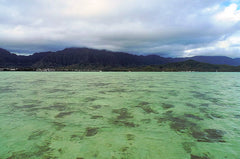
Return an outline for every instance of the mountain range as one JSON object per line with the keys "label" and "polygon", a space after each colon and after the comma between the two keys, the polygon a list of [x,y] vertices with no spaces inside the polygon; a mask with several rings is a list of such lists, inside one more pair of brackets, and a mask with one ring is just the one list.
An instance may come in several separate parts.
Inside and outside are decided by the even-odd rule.
{"label": "mountain range", "polygon": [[121,52],[114,52],[105,50],[101,50],[86,48],[67,48],[63,50],[54,52],[45,52],[35,53],[31,55],[27,56],[23,56],[14,54],[4,49],[0,49],[0,67],[3,68],[66,68],[64,67],[71,68],[76,68],[74,69],[92,66],[93,67],[128,67],[144,66],[153,65],[161,65],[192,60],[204,63],[221,65],[240,66],[240,58],[235,58],[235,59],[223,56],[198,56],[182,58],[166,58],[156,55],[149,55],[145,56],[141,55],[135,55],[127,53]]}

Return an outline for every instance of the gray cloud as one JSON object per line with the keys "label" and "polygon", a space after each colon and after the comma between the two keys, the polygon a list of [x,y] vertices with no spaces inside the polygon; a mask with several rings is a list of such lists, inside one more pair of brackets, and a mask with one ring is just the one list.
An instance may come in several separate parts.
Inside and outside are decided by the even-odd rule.
{"label": "gray cloud", "polygon": [[208,55],[222,55],[234,57],[240,57],[240,47],[238,42],[240,41],[240,35],[238,31],[240,26],[240,0],[199,0],[195,1],[189,0],[170,0],[166,1],[162,0],[117,0],[113,1],[109,0],[66,0],[34,0],[30,1],[26,0],[0,0],[0,41],[1,47],[17,52],[27,53],[40,51],[57,50],[67,47],[90,47],[102,49],[107,49],[115,51],[123,51],[140,54],[150,54],[154,53],[166,56],[181,56]]}

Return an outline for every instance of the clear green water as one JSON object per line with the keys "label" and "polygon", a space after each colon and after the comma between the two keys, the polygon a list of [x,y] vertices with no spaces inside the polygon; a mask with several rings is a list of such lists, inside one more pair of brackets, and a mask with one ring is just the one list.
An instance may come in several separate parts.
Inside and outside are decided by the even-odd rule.
{"label": "clear green water", "polygon": [[240,73],[234,73],[69,73],[7,72],[0,72],[0,159],[11,158],[49,158],[84,159],[98,158],[103,159],[209,159],[238,159],[240,155]]}

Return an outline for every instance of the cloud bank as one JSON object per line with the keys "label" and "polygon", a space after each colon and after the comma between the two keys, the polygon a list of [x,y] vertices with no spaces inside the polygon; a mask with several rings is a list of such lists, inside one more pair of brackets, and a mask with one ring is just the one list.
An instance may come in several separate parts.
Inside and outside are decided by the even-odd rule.
{"label": "cloud bank", "polygon": [[30,0],[0,0],[0,46],[14,52],[25,53],[29,53],[52,50],[53,51],[69,47],[87,47],[140,54],[158,54],[163,56],[178,57],[182,57],[200,55],[220,55],[234,57],[240,57],[240,0],[198,0],[194,1],[190,0],[167,0],[85,0]]}

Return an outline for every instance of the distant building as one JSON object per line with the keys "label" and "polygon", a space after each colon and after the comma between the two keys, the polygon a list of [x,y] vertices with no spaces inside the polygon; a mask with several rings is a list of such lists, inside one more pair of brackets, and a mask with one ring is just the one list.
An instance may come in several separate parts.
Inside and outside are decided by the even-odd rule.
{"label": "distant building", "polygon": [[38,69],[35,71],[44,72],[54,72],[56,70],[52,68],[45,68],[43,69]]}
{"label": "distant building", "polygon": [[16,71],[16,68],[0,68],[0,71]]}

